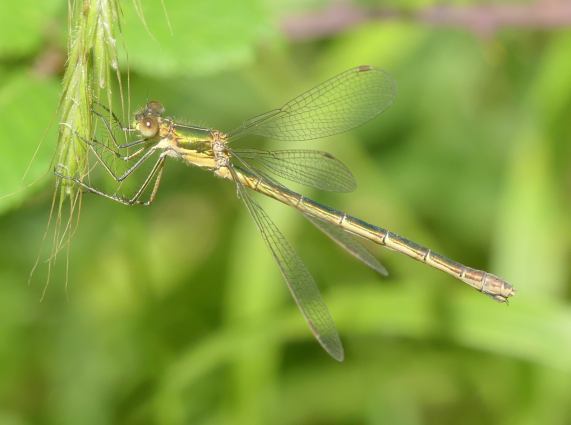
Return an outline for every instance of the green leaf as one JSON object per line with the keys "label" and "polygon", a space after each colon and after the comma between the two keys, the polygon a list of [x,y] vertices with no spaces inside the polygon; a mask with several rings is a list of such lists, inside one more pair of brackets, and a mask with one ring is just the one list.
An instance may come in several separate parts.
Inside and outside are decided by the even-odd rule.
{"label": "green leaf", "polygon": [[[57,125],[55,112],[57,108],[57,103],[59,88],[58,84],[52,80],[42,80],[21,72],[16,74],[8,74],[2,78],[6,82],[0,89],[0,127],[2,131],[0,135],[0,212],[13,206],[19,202],[33,189],[29,184],[36,181],[49,171],[49,164],[53,154],[53,148],[56,138]],[[25,180],[23,180],[29,165],[30,167]],[[38,152],[33,158],[37,148]]]}
{"label": "green leaf", "polygon": [[141,10],[142,16],[138,14],[136,8],[130,3],[124,6],[124,34],[128,52],[128,64],[133,69],[153,76],[194,75],[206,74],[253,61],[255,46],[263,39],[273,35],[269,22],[269,18],[260,0],[246,0],[238,2],[230,0],[198,0],[191,3],[183,0],[173,0],[166,2],[163,9],[160,1],[145,2]]}
{"label": "green leaf", "polygon": [[65,2],[61,0],[24,0],[20,1],[4,1],[0,2],[0,27],[2,31],[2,35],[0,38],[0,57],[15,56],[23,56],[30,53],[39,48],[43,38],[48,31],[50,19],[56,16],[58,9],[65,7]]}
{"label": "green leaf", "polygon": [[554,36],[541,63],[540,70],[538,77],[531,87],[531,95],[532,105],[537,107],[537,113],[548,121],[554,120],[561,114],[565,114],[569,100],[571,91],[571,33],[561,33]]}

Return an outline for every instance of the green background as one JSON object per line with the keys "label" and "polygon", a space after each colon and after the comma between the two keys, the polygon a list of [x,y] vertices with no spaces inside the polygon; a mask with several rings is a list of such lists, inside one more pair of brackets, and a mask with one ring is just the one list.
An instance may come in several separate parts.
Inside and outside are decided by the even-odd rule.
{"label": "green background", "polygon": [[[260,201],[298,250],[317,280],[337,324],[346,349],[345,363],[334,362],[315,342],[232,185],[179,162],[169,161],[157,201],[151,208],[129,208],[89,195],[83,198],[80,224],[70,249],[67,285],[65,252],[61,253],[42,301],[48,271],[44,261],[27,284],[47,223],[54,181],[50,164],[55,148],[62,66],[46,72],[42,64],[65,60],[67,1],[24,1],[0,3],[0,424],[484,424],[571,423],[571,320],[569,273],[571,166],[571,29],[506,28],[494,34],[477,34],[461,26],[431,26],[414,18],[416,12],[432,7],[431,1],[384,4],[404,9],[395,19],[363,23],[317,38],[292,40],[282,28],[285,17],[319,11],[325,2],[278,3],[267,0],[164,0],[173,34],[159,1],[144,6],[147,30],[128,1],[123,3],[123,36],[118,43],[128,51],[131,109],[158,98],[172,115],[185,121],[229,130],[251,116],[274,107],[315,84],[350,67],[367,63],[385,68],[398,82],[397,102],[382,117],[350,133],[307,144],[264,143],[266,147],[309,147],[330,151],[352,168],[359,185],[354,194],[340,195],[303,190],[306,195],[408,237],[465,264],[498,274],[514,284],[518,292],[509,306],[498,304],[442,273],[397,254],[371,246],[391,274],[383,280],[337,248],[294,211],[270,201]],[[24,180],[23,176],[38,146],[38,151]],[[473,6],[464,0],[457,7]]]}

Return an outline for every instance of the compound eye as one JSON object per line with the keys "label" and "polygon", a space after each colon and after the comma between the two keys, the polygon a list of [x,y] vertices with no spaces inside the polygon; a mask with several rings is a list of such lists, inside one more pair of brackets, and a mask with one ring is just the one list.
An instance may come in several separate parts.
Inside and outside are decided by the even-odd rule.
{"label": "compound eye", "polygon": [[143,137],[147,139],[155,137],[158,133],[159,127],[158,121],[156,117],[146,117],[140,121],[139,126],[139,131]]}
{"label": "compound eye", "polygon": [[150,114],[159,116],[163,114],[165,110],[164,106],[159,102],[157,101],[151,101],[147,103],[146,108],[146,112]]}

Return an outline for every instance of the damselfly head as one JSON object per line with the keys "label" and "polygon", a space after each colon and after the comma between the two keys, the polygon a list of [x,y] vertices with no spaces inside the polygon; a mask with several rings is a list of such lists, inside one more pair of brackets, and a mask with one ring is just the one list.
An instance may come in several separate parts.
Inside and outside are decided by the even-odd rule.
{"label": "damselfly head", "polygon": [[159,131],[159,121],[165,110],[164,106],[159,101],[149,101],[142,110],[135,115],[135,121],[134,126],[144,138],[149,139],[155,137]]}

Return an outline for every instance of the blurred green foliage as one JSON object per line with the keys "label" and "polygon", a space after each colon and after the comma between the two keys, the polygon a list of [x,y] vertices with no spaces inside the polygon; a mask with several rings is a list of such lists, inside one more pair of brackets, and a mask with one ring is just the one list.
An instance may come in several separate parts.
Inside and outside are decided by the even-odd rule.
{"label": "blurred green foliage", "polygon": [[[123,2],[123,71],[129,78],[131,110],[151,99],[160,99],[171,114],[185,121],[228,129],[254,114],[276,106],[314,84],[351,66],[368,63],[386,68],[399,83],[397,103],[380,118],[351,133],[316,142],[311,146],[332,152],[352,169],[361,186],[351,195],[304,193],[424,244],[466,264],[496,273],[515,285],[519,293],[508,307],[496,304],[441,273],[396,254],[374,248],[392,274],[384,281],[335,247],[294,212],[266,200],[263,204],[296,246],[317,279],[340,330],[347,351],[343,365],[331,360],[313,339],[287,292],[275,265],[230,184],[179,163],[169,163],[157,201],[151,208],[127,208],[93,196],[84,196],[80,225],[71,247],[67,287],[65,253],[61,254],[44,299],[40,302],[48,270],[41,265],[29,286],[27,280],[47,225],[53,185],[50,164],[55,147],[61,67],[48,68],[54,51],[65,57],[66,1],[1,2],[0,9],[0,344],[0,424],[458,424],[565,424],[571,422],[571,311],[569,301],[569,207],[571,183],[571,30],[504,30],[485,39],[463,29],[433,28],[417,22],[395,20],[362,24],[320,39],[293,42],[279,29],[283,17],[319,9],[323,2],[165,0],[166,14],[159,2],[142,2],[146,27],[130,2]],[[407,8],[430,7],[431,2],[407,2]]]}

